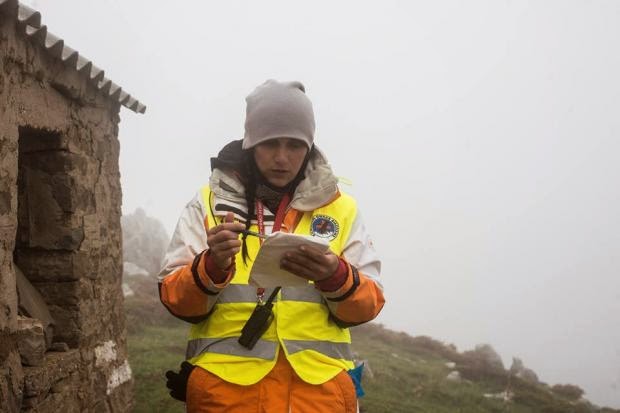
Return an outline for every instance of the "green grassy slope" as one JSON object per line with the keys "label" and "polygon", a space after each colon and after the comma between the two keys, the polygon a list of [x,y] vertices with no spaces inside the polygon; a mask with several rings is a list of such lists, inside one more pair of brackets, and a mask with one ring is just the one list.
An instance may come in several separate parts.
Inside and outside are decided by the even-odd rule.
{"label": "green grassy slope", "polygon": [[[392,331],[373,323],[353,329],[354,348],[360,359],[368,359],[373,378],[366,377],[364,384],[367,395],[361,401],[362,410],[366,412],[460,412],[464,413],[485,412],[500,412],[523,413],[527,412],[554,413],[619,412],[611,409],[599,409],[584,400],[575,402],[556,394],[544,383],[533,384],[514,377],[510,377],[511,400],[507,402],[502,399],[489,398],[484,396],[506,391],[508,383],[508,371],[495,369],[483,364],[474,352],[458,353],[454,348],[425,337],[412,337],[406,334]],[[459,371],[463,378],[458,381],[451,381],[445,378],[454,370]],[[449,368],[450,363],[455,363],[455,368]]]}
{"label": "green grassy slope", "polygon": [[[369,368],[363,382],[366,396],[360,400],[361,411],[366,413],[455,412],[469,413],[482,412],[587,413],[591,412],[620,413],[620,410],[600,409],[585,401],[572,402],[567,398],[554,393],[544,382],[534,384],[512,377],[510,381],[511,401],[485,397],[485,394],[497,394],[506,390],[508,382],[508,372],[480,361],[479,355],[472,352],[458,353],[455,348],[424,337],[414,337],[389,330],[375,323],[353,328],[353,347],[359,359],[367,361]],[[170,397],[166,392],[164,372],[169,369],[177,369],[183,358],[188,325],[169,316],[162,307],[151,299],[153,291],[144,291],[126,300],[129,331],[128,340],[130,362],[134,373],[136,401],[136,412],[184,412],[184,405]],[[463,379],[456,381],[446,380],[447,375],[454,370],[458,370]]]}

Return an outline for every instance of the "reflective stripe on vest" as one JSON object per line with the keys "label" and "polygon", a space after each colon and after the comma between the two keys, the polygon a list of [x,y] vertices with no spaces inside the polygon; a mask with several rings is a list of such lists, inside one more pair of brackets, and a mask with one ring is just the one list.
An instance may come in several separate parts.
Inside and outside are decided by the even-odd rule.
{"label": "reflective stripe on vest", "polygon": [[319,304],[323,302],[323,298],[322,296],[313,285],[306,287],[283,287],[281,291],[281,301],[297,301],[302,302],[317,303]]}
{"label": "reflective stripe on vest", "polygon": [[[257,299],[256,292],[256,287],[245,284],[229,284],[220,294],[218,298],[218,304],[231,303],[256,303]],[[267,298],[273,290],[272,288],[266,288],[264,294]]]}
{"label": "reflective stripe on vest", "polygon": [[193,358],[203,353],[208,352],[246,357],[254,357],[272,361],[275,358],[279,343],[271,341],[259,339],[254,347],[251,351],[240,345],[237,340],[237,337],[230,337],[221,339],[207,338],[194,339],[188,342],[186,354],[187,359]]}
{"label": "reflective stripe on vest", "polygon": [[[255,383],[268,374],[275,364],[279,343],[283,346],[288,360],[298,375],[306,382],[318,384],[328,381],[341,371],[353,368],[349,330],[338,327],[330,318],[329,311],[322,296],[312,283],[302,287],[283,287],[274,303],[274,320],[252,351],[248,350],[236,343],[242,328],[256,304],[256,288],[247,284],[253,260],[260,247],[259,239],[249,236],[246,241],[250,258],[245,266],[240,252],[235,258],[236,271],[231,283],[221,292],[209,318],[191,327],[187,353],[188,358],[193,364],[198,365],[232,383],[247,385]],[[355,201],[349,196],[342,194],[328,205],[311,212],[304,213],[293,233],[308,235],[314,233],[329,239],[331,251],[340,256],[347,241],[356,212]],[[221,218],[213,216],[213,194],[206,186],[203,190],[203,198],[207,212],[206,221],[209,227],[216,226]],[[250,229],[256,231],[254,224]]]}
{"label": "reflective stripe on vest", "polygon": [[349,343],[337,343],[324,341],[308,340],[282,340],[289,354],[294,354],[301,351],[312,350],[336,359],[346,359],[350,360],[354,358]]}
{"label": "reflective stripe on vest", "polygon": [[[218,303],[256,303],[256,287],[242,284],[231,284],[220,293],[218,299]],[[307,287],[283,287],[279,297],[274,301],[295,301],[317,303],[323,303],[323,297],[312,284]],[[274,288],[266,288],[264,294],[265,298],[269,296]]]}

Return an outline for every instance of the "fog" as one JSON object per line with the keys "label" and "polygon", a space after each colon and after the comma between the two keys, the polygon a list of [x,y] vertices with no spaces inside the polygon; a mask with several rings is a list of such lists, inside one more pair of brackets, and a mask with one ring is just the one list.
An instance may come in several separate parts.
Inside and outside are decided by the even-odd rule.
{"label": "fog", "polygon": [[41,11],[44,25],[104,70],[107,76],[148,106],[145,116],[122,108],[120,129],[123,212],[142,207],[172,231],[182,207],[208,179],[210,158],[228,141],[242,137],[246,94],[268,78],[303,81],[316,110],[317,145],[325,151],[337,175],[351,182],[342,189],[355,195],[383,260],[383,278],[387,303],[378,321],[390,328],[454,343],[461,351],[482,342],[492,344],[509,367],[513,355],[519,357],[547,383],[574,383],[584,388],[588,400],[620,408],[620,52],[620,1],[374,1],[255,2],[30,0],[25,3]]}

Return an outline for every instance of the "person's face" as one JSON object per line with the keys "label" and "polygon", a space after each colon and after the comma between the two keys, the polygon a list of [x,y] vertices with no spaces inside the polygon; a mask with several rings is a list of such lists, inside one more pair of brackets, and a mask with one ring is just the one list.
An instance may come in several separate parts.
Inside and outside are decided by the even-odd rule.
{"label": "person's face", "polygon": [[308,150],[306,145],[302,140],[287,138],[274,138],[261,143],[255,146],[254,151],[254,158],[258,169],[271,185],[279,187],[283,187],[289,184],[297,175],[302,165]]}

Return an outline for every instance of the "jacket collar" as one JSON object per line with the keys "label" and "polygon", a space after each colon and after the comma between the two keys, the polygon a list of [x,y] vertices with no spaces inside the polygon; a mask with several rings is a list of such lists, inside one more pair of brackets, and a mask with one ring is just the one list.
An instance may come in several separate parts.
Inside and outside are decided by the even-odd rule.
{"label": "jacket collar", "polygon": [[[337,180],[323,152],[317,148],[317,154],[315,158],[309,162],[305,171],[305,177],[298,185],[292,197],[290,205],[291,207],[300,211],[311,211],[325,205],[335,198],[338,194]],[[245,205],[245,189],[243,184],[234,173],[217,168],[215,168],[212,173],[209,182],[210,188],[215,196],[227,201],[234,202],[238,204]]]}

